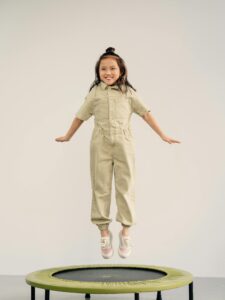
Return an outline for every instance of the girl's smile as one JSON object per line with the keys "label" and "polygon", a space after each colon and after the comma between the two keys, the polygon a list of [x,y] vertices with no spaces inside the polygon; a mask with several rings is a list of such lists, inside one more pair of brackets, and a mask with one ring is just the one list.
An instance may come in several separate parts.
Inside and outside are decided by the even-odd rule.
{"label": "girl's smile", "polygon": [[101,80],[108,85],[112,85],[119,79],[120,75],[120,70],[118,65],[115,59],[110,57],[108,57],[101,60],[99,68],[99,75]]}

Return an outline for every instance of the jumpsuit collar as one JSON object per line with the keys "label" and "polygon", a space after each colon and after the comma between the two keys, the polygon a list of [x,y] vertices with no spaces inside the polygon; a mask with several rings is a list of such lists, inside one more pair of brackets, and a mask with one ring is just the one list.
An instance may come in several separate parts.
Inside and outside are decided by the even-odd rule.
{"label": "jumpsuit collar", "polygon": [[105,82],[101,81],[100,84],[101,87],[103,87],[101,88],[105,90],[106,89],[109,87],[113,89],[119,90],[118,84],[117,86],[116,84],[114,85],[108,86]]}

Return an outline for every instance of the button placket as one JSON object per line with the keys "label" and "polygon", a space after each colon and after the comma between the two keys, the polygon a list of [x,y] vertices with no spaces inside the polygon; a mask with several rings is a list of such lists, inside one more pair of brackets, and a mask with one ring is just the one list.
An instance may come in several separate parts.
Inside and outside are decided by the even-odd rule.
{"label": "button placket", "polygon": [[109,138],[111,142],[113,141],[112,132],[111,126],[112,116],[112,103],[110,97],[110,87],[107,87],[107,94],[108,106],[109,122]]}

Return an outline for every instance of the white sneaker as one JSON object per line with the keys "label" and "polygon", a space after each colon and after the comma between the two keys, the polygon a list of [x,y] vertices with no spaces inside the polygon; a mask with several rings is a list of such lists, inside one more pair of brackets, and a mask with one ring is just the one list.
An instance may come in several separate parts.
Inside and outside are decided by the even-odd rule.
{"label": "white sneaker", "polygon": [[123,236],[121,231],[119,234],[119,239],[120,243],[119,244],[119,248],[118,252],[120,257],[123,258],[127,258],[131,253],[132,249],[131,240],[130,236]]}
{"label": "white sneaker", "polygon": [[112,245],[112,241],[113,237],[112,238],[112,234],[109,230],[109,236],[107,237],[101,237],[101,251],[103,258],[108,259],[112,257],[114,252],[113,249]]}

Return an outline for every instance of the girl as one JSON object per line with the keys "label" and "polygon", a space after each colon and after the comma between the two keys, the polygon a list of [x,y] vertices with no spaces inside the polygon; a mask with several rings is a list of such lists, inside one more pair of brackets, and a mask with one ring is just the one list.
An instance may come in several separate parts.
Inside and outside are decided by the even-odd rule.
{"label": "girl", "polygon": [[161,138],[164,141],[170,144],[180,142],[165,135],[159,127],[150,112],[150,111],[139,98],[134,87],[129,82],[127,78],[127,70],[123,59],[116,53],[114,48],[110,47],[100,57],[96,64],[95,71],[96,75],[95,79],[83,104],[76,114],[71,126],[65,136],[56,138],[56,142],[68,142],[84,121],[88,120],[93,115],[95,118],[95,126],[92,135],[90,149],[90,164],[91,174],[92,196],[91,221],[98,226],[101,234],[101,250],[103,258],[111,258],[113,254],[112,235],[108,228],[111,221],[109,216],[110,210],[112,176],[114,172],[117,209],[117,213],[116,220],[121,223],[122,229],[119,234],[119,254],[123,259],[130,255],[132,247],[129,233],[129,229],[135,222],[135,217],[134,202],[135,198],[134,191],[134,152],[133,139],[130,127],[130,119],[133,112],[142,117]]}

